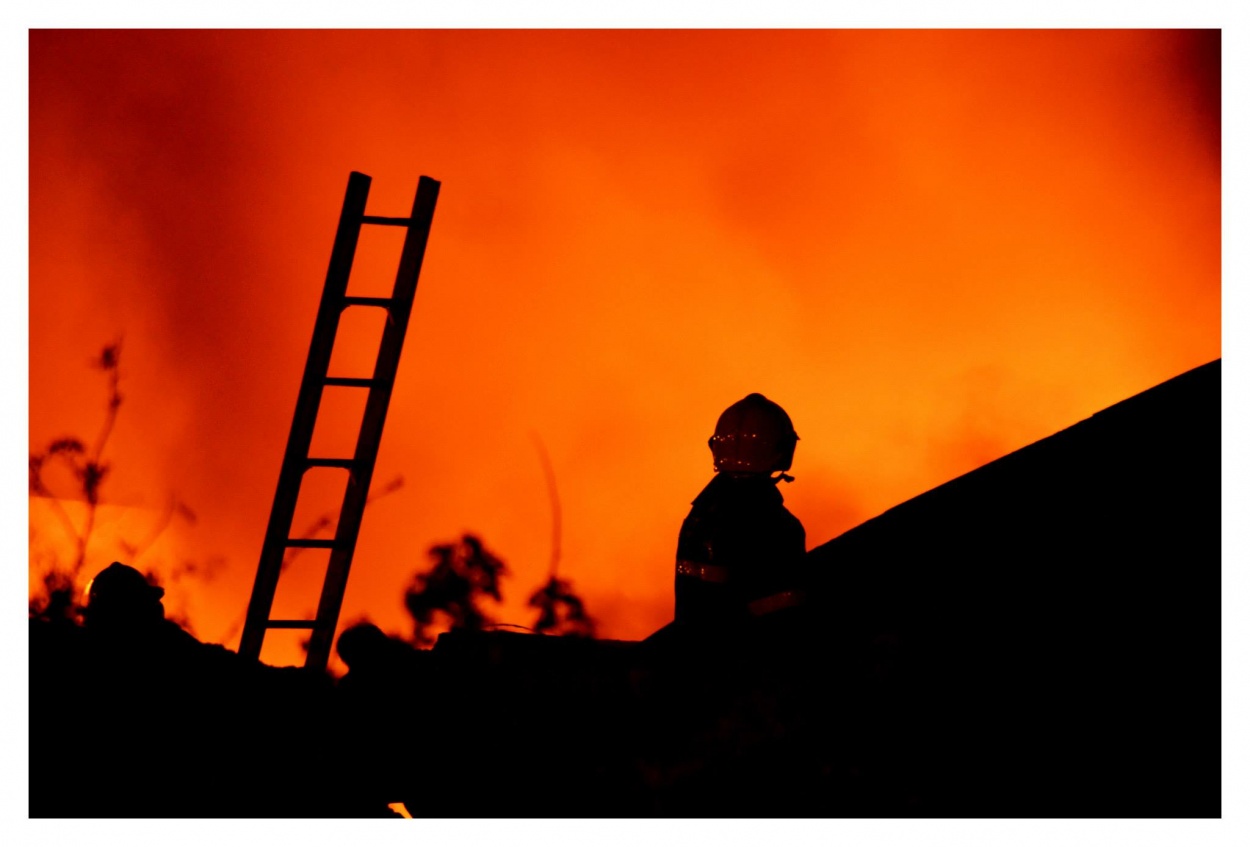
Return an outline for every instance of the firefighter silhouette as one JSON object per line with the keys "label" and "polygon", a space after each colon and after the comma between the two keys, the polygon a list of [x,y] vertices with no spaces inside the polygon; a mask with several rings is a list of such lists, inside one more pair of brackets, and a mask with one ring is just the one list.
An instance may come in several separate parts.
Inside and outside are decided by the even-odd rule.
{"label": "firefighter silhouette", "polygon": [[802,599],[800,581],[805,552],[805,533],[801,522],[786,509],[777,483],[794,479],[785,473],[791,466],[798,437],[785,410],[759,393],[753,393],[724,410],[709,441],[717,474],[695,499],[678,538],[675,586],[675,619],[678,624],[699,627],[734,626],[798,604]]}
{"label": "firefighter silhouette", "polygon": [[160,627],[166,618],[162,601],[164,589],[150,583],[138,570],[118,562],[113,562],[92,579],[87,590],[88,599],[85,611],[85,622],[89,630],[99,632],[133,631]]}
{"label": "firefighter silhouette", "polygon": [[97,647],[109,655],[109,661],[145,664],[151,669],[163,666],[162,675],[170,667],[186,668],[193,664],[207,661],[216,666],[223,662],[232,663],[236,657],[220,645],[203,644],[175,622],[165,617],[164,588],[152,583],[137,569],[119,562],[114,562],[95,575],[88,585],[84,620],[87,633]]}

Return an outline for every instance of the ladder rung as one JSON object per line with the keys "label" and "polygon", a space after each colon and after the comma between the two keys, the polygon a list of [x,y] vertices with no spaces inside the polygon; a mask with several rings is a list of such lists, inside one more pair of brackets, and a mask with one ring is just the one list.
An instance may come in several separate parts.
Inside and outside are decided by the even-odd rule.
{"label": "ladder rung", "polygon": [[377,297],[351,296],[345,296],[343,299],[344,306],[371,306],[385,308],[389,309],[393,302],[391,298]]}
{"label": "ladder rung", "polygon": [[324,378],[324,385],[331,386],[362,387],[370,388],[377,382],[371,378],[330,377]]}
{"label": "ladder rung", "polygon": [[277,629],[315,629],[317,621],[293,620],[268,620],[266,623],[266,628]]}
{"label": "ladder rung", "polygon": [[365,215],[362,219],[363,223],[392,226],[403,226],[408,227],[411,223],[411,218],[403,217],[389,217]]}
{"label": "ladder rung", "polygon": [[335,547],[335,539],[288,538],[286,542],[285,546],[289,548],[318,548],[329,549]]}
{"label": "ladder rung", "polygon": [[340,468],[351,470],[354,468],[354,459],[326,458],[307,458],[307,467],[311,468],[315,467]]}

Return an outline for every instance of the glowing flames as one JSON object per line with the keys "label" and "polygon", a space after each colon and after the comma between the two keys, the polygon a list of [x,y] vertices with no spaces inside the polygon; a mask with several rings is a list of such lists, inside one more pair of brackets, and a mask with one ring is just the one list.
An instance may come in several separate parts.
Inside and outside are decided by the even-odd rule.
{"label": "glowing flames", "polygon": [[[674,539],[689,502],[712,473],[706,440],[722,408],[754,390],[782,403],[803,435],[785,497],[815,545],[913,495],[1220,354],[1218,33],[1136,31],[816,32],[33,32],[31,40],[31,448],[99,426],[101,387],[87,364],[100,345],[124,332],[123,405],[110,443],[105,505],[159,511],[170,496],[191,505],[199,520],[170,527],[150,565],[170,583],[180,563],[223,562],[172,584],[166,604],[207,640],[225,639],[247,603],[347,173],[355,168],[375,177],[370,214],[402,215],[423,172],[444,184],[375,478],[407,482],[367,510],[343,615],[403,632],[402,590],[431,544],[474,531],[510,565],[503,621],[530,623],[524,600],[548,575],[552,514],[534,432],[548,450],[562,509],[560,576],[573,579],[608,637],[643,637],[670,617]],[[386,291],[399,247],[381,235],[363,242],[354,293]],[[344,371],[370,366],[378,329],[362,318],[337,355]],[[318,561],[309,554],[287,569],[292,609],[315,603]],[[354,411],[330,407],[318,437],[351,443]],[[32,577],[58,527],[33,513]],[[93,542],[87,576],[119,556],[102,534]],[[300,505],[309,521],[333,505],[330,490]],[[297,662],[297,637],[266,657]]]}

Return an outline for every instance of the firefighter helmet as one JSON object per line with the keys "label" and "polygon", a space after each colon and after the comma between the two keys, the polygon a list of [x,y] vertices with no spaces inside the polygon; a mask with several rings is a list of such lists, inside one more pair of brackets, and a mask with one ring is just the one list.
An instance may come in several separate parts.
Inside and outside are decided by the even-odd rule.
{"label": "firefighter helmet", "polygon": [[88,586],[87,617],[89,621],[103,622],[131,618],[147,619],[158,615],[163,618],[164,610],[160,602],[165,589],[150,583],[138,570],[115,561],[97,574]]}
{"label": "firefighter helmet", "polygon": [[709,443],[713,456],[716,471],[763,473],[788,470],[791,466],[798,436],[789,417],[782,407],[758,393],[753,393],[729,407],[721,414]]}

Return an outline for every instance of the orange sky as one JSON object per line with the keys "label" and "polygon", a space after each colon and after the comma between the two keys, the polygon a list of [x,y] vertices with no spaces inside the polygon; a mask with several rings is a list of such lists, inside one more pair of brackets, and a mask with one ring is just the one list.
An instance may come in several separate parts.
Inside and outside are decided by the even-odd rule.
{"label": "orange sky", "polygon": [[[1139,31],[32,32],[30,48],[30,449],[68,432],[93,438],[102,418],[106,384],[88,363],[104,344],[123,335],[123,408],[108,453],[115,467],[88,573],[119,557],[114,541],[144,534],[172,496],[192,507],[196,522],[176,521],[136,564],[166,579],[169,610],[186,616],[200,639],[238,644],[233,626],[247,604],[348,172],[373,176],[370,214],[405,215],[421,173],[443,185],[375,477],[375,487],[402,474],[407,484],[367,510],[341,621],[368,616],[391,632],[408,632],[401,593],[431,544],[474,531],[512,567],[500,620],[531,624],[523,599],[546,577],[552,527],[535,434],[550,453],[563,510],[561,574],[575,581],[608,637],[641,638],[670,619],[674,540],[689,503],[713,472],[706,441],[722,408],[754,390],[785,405],[802,437],[785,497],[815,545],[931,487],[1220,354],[1219,34]],[[386,294],[399,248],[399,231],[366,232],[352,291]],[[290,616],[311,612],[321,580],[310,552],[296,561],[278,594]],[[368,370],[370,314],[346,320],[335,371]],[[41,504],[32,502],[32,575],[63,539]],[[313,443],[330,450],[353,439],[338,408]],[[275,634],[264,657],[297,663],[293,633]],[[186,562],[220,562],[211,580],[176,575]],[[331,505],[326,491],[301,506],[297,527]]]}

